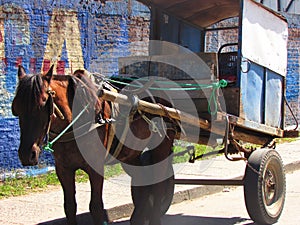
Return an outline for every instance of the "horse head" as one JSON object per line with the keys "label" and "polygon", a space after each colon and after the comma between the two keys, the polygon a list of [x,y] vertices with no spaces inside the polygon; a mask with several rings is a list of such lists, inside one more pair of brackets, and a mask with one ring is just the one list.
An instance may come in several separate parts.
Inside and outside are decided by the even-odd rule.
{"label": "horse head", "polygon": [[18,152],[21,163],[25,166],[32,166],[37,164],[40,152],[41,152],[40,147],[47,133],[53,111],[53,100],[51,95],[48,91],[53,72],[53,65],[46,74],[42,75],[41,74],[35,75],[27,75],[23,67],[19,65],[18,76],[19,81],[15,96],[12,103],[12,111],[13,115],[17,116],[19,120],[20,132],[20,142]]}

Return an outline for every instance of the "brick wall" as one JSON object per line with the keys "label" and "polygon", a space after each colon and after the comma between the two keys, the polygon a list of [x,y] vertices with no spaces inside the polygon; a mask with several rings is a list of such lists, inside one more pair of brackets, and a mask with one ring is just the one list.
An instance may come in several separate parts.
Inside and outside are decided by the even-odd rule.
{"label": "brick wall", "polygon": [[[300,87],[299,83],[300,79],[300,49],[299,51],[300,45],[300,15],[291,15],[285,14],[289,24],[289,31],[288,54],[288,60],[287,79],[286,83],[287,87],[286,95],[289,103],[298,121],[300,122]],[[286,110],[286,122],[287,126],[295,125],[295,121],[291,114],[289,110]]]}

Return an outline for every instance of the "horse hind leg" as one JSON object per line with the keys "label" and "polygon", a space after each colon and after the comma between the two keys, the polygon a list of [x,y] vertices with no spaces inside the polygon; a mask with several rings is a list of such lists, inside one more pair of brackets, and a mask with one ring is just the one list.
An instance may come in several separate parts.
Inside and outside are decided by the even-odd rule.
{"label": "horse hind leg", "polygon": [[165,186],[164,185],[165,182],[161,182],[163,183],[153,184],[151,188],[151,192],[153,197],[153,201],[151,210],[149,212],[149,225],[161,225],[161,219],[164,213],[163,211],[162,213],[162,206],[161,206],[164,193]]}
{"label": "horse hind leg", "polygon": [[152,209],[149,213],[149,225],[161,225],[161,220],[162,216],[166,213],[171,204],[173,196],[174,190],[174,173],[172,163],[172,155],[170,155],[172,151],[173,142],[176,134],[173,129],[167,130],[167,136],[162,141],[159,146],[152,151],[151,152],[152,163],[155,164],[161,162],[165,159],[164,163],[159,166],[159,168],[155,167],[153,173],[155,177],[163,174],[166,178],[162,181],[151,185],[151,190],[153,198],[153,202]]}

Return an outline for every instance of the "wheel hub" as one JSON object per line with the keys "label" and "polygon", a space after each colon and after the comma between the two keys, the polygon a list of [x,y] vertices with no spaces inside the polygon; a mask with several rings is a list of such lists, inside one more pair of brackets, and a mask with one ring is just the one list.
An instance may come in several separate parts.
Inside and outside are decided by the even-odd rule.
{"label": "wheel hub", "polygon": [[266,173],[264,185],[265,199],[267,205],[269,206],[274,203],[276,191],[276,185],[275,178],[272,172],[273,171],[267,170]]}

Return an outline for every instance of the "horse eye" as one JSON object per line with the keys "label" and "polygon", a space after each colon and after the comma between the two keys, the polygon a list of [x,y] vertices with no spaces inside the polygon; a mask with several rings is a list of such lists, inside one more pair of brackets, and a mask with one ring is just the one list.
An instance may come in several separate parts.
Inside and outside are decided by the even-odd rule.
{"label": "horse eye", "polygon": [[46,104],[48,99],[46,97],[42,96],[39,100],[39,108],[44,107]]}

